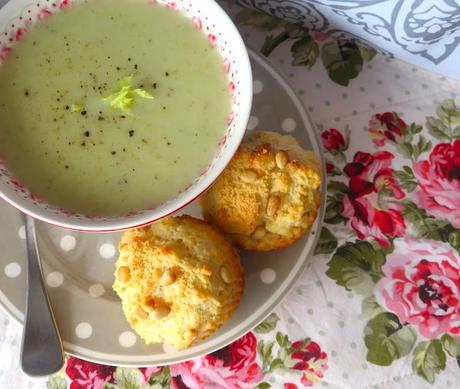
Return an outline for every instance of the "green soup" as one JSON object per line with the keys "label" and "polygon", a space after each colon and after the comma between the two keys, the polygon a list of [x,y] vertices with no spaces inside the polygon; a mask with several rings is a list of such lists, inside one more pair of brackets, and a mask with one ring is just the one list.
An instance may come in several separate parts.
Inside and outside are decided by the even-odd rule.
{"label": "green soup", "polygon": [[219,139],[224,135],[230,104],[228,81],[221,58],[204,33],[194,27],[191,21],[177,12],[160,5],[150,5],[144,0],[91,0],[68,7],[31,27],[0,68],[0,152],[14,175],[35,194],[49,202],[74,211],[107,215],[139,210],[172,198],[185,186],[213,159]]}

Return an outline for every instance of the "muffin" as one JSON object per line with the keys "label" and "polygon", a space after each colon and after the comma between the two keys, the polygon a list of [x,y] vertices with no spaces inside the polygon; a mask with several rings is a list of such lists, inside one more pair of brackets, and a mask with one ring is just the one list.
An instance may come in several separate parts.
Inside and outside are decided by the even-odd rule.
{"label": "muffin", "polygon": [[147,344],[161,342],[166,342],[178,349],[187,348],[213,334],[225,321],[229,319],[239,304],[244,285],[244,276],[238,253],[219,231],[205,222],[189,216],[170,217],[146,227],[130,230],[125,232],[119,245],[120,256],[116,264],[114,289],[121,299],[124,314],[134,330]]}
{"label": "muffin", "polygon": [[319,188],[321,183],[320,163],[313,152],[304,150],[293,137],[272,132],[258,131],[246,137],[231,162],[213,186],[201,197],[200,202],[203,212],[204,218],[227,233],[236,244],[247,250],[264,251],[283,248],[298,240],[312,224],[316,218],[320,202]]}

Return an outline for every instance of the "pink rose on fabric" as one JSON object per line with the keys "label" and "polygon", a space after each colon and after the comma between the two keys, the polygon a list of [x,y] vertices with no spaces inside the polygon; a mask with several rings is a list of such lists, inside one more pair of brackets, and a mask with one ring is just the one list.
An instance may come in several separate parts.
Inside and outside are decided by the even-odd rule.
{"label": "pink rose on fabric", "polygon": [[452,225],[456,228],[460,228],[460,140],[455,140],[453,144],[443,143],[436,145],[431,152],[427,160],[418,161],[413,166],[413,170],[419,185],[415,192],[415,199],[418,206],[424,209],[431,215],[449,220]]}
{"label": "pink rose on fabric", "polygon": [[378,146],[383,146],[387,139],[393,142],[397,143],[402,136],[404,131],[407,127],[407,125],[396,113],[392,112],[386,112],[384,113],[379,113],[373,116],[373,117],[369,122],[369,134],[372,139],[373,143]]}
{"label": "pink rose on fabric", "polygon": [[391,167],[393,156],[390,152],[380,151],[372,154],[361,152],[356,153],[352,162],[347,164],[344,169],[345,174],[350,177],[348,194],[344,195],[342,216],[351,219],[351,225],[361,240],[371,236],[383,247],[390,247],[390,238],[404,235],[406,228],[405,222],[401,213],[403,206],[390,200],[393,199],[400,199],[405,196],[394,176],[394,171]]}
{"label": "pink rose on fabric", "polygon": [[317,382],[324,377],[324,373],[328,369],[327,360],[327,355],[316,342],[307,340],[307,341],[302,340],[292,343],[291,348],[294,350],[286,364],[290,369],[301,371],[303,374],[300,382],[305,386],[312,386]]}
{"label": "pink rose on fabric", "polygon": [[257,340],[253,333],[249,332],[238,340],[218,351],[200,358],[169,366],[172,378],[171,389],[223,388],[236,389],[253,387],[263,379],[263,373],[261,367],[256,363],[257,349]]}
{"label": "pink rose on fabric", "polygon": [[429,339],[436,338],[445,333],[460,339],[460,254],[447,243],[431,240],[416,240],[408,238],[400,238],[394,240],[394,250],[391,254],[387,255],[386,262],[382,269],[385,275],[376,285],[377,296],[379,303],[398,316],[401,323],[409,323],[417,326],[420,334]]}
{"label": "pink rose on fabric", "polygon": [[103,389],[105,384],[114,382],[113,377],[116,368],[112,366],[101,365],[76,358],[71,355],[67,362],[66,371],[67,376],[71,379],[70,389]]}
{"label": "pink rose on fabric", "polygon": [[152,375],[155,374],[159,373],[162,369],[162,367],[149,367],[145,368],[139,368],[144,377],[144,381],[147,383]]}

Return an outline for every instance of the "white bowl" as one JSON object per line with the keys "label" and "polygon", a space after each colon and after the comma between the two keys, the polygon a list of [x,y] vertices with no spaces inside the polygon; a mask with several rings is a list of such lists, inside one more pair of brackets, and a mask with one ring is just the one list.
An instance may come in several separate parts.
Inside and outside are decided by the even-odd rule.
{"label": "white bowl", "polygon": [[[238,31],[231,20],[214,0],[137,0],[161,3],[185,15],[193,21],[194,25],[208,35],[211,44],[222,56],[232,92],[232,103],[226,133],[220,142],[214,158],[207,168],[176,197],[154,208],[124,215],[105,217],[78,214],[52,205],[40,200],[11,175],[4,163],[0,159],[0,196],[23,212],[43,221],[63,227],[80,230],[101,232],[125,229],[143,225],[156,221],[180,209],[194,200],[208,188],[228,164],[236,151],[245,132],[252,104],[252,79],[251,68],[245,45]],[[0,11],[0,66],[16,43],[31,24],[39,22],[60,9],[78,1],[61,0],[53,2],[34,0],[10,0]]]}

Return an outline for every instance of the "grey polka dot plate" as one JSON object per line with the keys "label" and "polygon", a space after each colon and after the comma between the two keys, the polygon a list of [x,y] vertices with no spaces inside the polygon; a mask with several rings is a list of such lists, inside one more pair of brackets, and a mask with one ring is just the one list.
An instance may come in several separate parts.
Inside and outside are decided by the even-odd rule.
{"label": "grey polka dot plate", "polygon": [[[114,265],[117,255],[116,245],[120,237],[120,233],[86,233],[67,230],[37,222],[38,241],[45,281],[66,351],[82,358],[107,364],[125,366],[143,366],[175,363],[209,353],[226,345],[239,337],[263,320],[275,307],[291,288],[308,264],[319,233],[324,208],[308,234],[300,241],[286,249],[267,253],[254,253],[242,252],[242,262],[246,272],[246,289],[239,307],[231,319],[212,337],[187,350],[177,351],[166,345],[159,344],[147,346],[132,331],[123,315],[119,299],[111,289]],[[254,100],[253,113],[248,124],[248,132],[255,129],[276,130],[294,135],[304,147],[313,150],[321,156],[319,144],[315,131],[302,105],[284,79],[264,59],[251,52],[254,77]],[[13,317],[22,322],[24,309],[26,268],[25,235],[22,217],[17,211],[2,201],[0,207],[0,303]],[[197,204],[192,204],[180,212],[199,216]],[[322,191],[324,205],[325,190],[323,182]]]}

